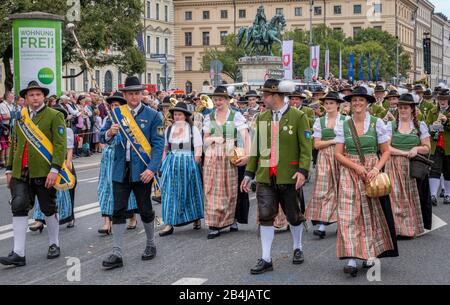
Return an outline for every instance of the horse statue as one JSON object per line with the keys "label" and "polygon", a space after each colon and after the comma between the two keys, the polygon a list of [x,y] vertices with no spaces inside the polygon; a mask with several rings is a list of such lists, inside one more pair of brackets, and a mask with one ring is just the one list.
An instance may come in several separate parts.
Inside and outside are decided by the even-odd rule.
{"label": "horse statue", "polygon": [[244,49],[248,54],[265,55],[273,55],[272,50],[272,44],[277,43],[281,45],[280,35],[286,26],[286,21],[283,14],[278,14],[273,17],[270,22],[267,22],[263,6],[260,6],[252,26],[240,28],[236,38],[236,43],[239,47],[245,39]]}

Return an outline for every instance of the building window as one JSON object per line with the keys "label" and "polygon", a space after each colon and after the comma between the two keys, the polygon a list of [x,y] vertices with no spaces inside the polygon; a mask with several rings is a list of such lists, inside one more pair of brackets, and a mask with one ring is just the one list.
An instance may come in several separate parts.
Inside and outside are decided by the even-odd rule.
{"label": "building window", "polygon": [[317,16],[322,14],[322,7],[314,7],[314,15],[315,15]]}
{"label": "building window", "polygon": [[192,56],[186,56],[185,59],[185,71],[192,71]]}
{"label": "building window", "polygon": [[168,6],[166,4],[165,7],[165,22],[168,22],[169,17],[168,14],[169,14],[168,10]]}
{"label": "building window", "polygon": [[151,73],[147,73],[147,83],[150,84],[152,83],[151,76],[152,76]]}
{"label": "building window", "polygon": [[156,20],[159,20],[159,3],[156,3]]}
{"label": "building window", "polygon": [[225,43],[225,38],[228,33],[226,32],[228,31],[221,31],[220,34],[220,41],[221,45],[224,45]]}
{"label": "building window", "polygon": [[146,47],[146,53],[149,54],[151,53],[151,36],[147,36]]}
{"label": "building window", "polygon": [[360,5],[354,5],[354,9],[353,7],[354,14],[361,14],[362,8],[362,6]]}
{"label": "building window", "polygon": [[159,73],[157,75],[157,90],[161,90],[161,77]]}
{"label": "building window", "polygon": [[151,18],[151,3],[152,2],[148,1],[146,3],[146,14],[147,18]]}
{"label": "building window", "polygon": [[169,43],[168,38],[165,38],[165,54],[169,54],[169,44],[168,46]]}
{"label": "building window", "polygon": [[283,8],[276,8],[276,14],[278,15],[282,15],[283,13]]}
{"label": "building window", "polygon": [[374,26],[374,30],[375,29],[382,31],[382,26]]}
{"label": "building window", "polygon": [[158,37],[156,37],[156,53],[159,54],[160,54],[160,38]]}
{"label": "building window", "polygon": [[245,9],[241,9],[240,11],[239,9],[239,18],[246,18],[246,10]]}
{"label": "building window", "polygon": [[227,19],[228,17],[228,11],[226,10],[221,10],[221,19]]}
{"label": "building window", "polygon": [[185,46],[192,46],[192,33],[190,32],[185,32]]}
{"label": "building window", "polygon": [[356,36],[359,32],[360,30],[361,32],[361,27],[354,27],[353,30],[353,36]]}
{"label": "building window", "polygon": [[295,10],[295,16],[302,16],[302,8],[300,7],[296,7]]}
{"label": "building window", "polygon": [[86,69],[83,73],[83,90],[84,92],[88,92],[89,88],[89,83],[88,72]]}
{"label": "building window", "polygon": [[210,19],[210,12],[208,11],[203,11],[203,19],[205,20]]}
{"label": "building window", "polygon": [[382,13],[382,4],[380,3],[376,3],[378,4],[374,4],[374,12],[377,13]]}
{"label": "building window", "polygon": [[[73,78],[70,78],[70,90],[76,91],[74,90],[76,90],[75,87],[75,78],[71,77]],[[75,75],[75,69],[70,69],[70,75]]]}
{"label": "building window", "polygon": [[203,32],[202,35],[203,45],[205,46],[209,46],[210,42],[210,33],[208,32]]}
{"label": "building window", "polygon": [[119,71],[118,76],[118,84],[122,84],[122,72]]}
{"label": "building window", "polygon": [[113,91],[113,79],[112,72],[108,70],[105,74],[104,81],[104,91],[109,93]]}
{"label": "building window", "polygon": [[332,29],[336,32],[342,32],[342,28],[340,27],[336,27]]}
{"label": "building window", "polygon": [[338,5],[334,6],[334,14],[337,15],[341,15],[342,13],[342,9],[341,5]]}
{"label": "building window", "polygon": [[97,83],[97,84],[100,88],[101,79],[100,81],[100,70],[95,70],[95,79]]}
{"label": "building window", "polygon": [[185,14],[185,20],[192,20],[192,12],[190,11],[186,11]]}
{"label": "building window", "polygon": [[192,92],[192,83],[191,81],[187,81],[185,85],[185,90],[187,94],[193,93]]}

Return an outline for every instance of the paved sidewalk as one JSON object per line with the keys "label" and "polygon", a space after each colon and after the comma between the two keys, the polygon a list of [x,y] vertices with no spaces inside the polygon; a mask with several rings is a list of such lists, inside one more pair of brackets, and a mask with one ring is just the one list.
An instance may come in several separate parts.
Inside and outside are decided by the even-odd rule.
{"label": "paved sidewalk", "polygon": [[[80,157],[73,160],[74,166],[77,171],[94,168],[99,167],[100,167],[101,157],[101,153],[96,153],[98,154],[94,154],[89,157]],[[5,173],[5,169],[1,169],[3,170],[0,170],[0,185],[4,185],[6,182],[6,178],[4,174]]]}

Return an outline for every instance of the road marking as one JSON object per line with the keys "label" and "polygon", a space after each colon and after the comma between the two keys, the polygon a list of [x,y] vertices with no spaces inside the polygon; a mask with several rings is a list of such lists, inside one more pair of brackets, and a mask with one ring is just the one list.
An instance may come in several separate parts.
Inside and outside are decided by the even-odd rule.
{"label": "road marking", "polygon": [[425,232],[422,234],[418,236],[421,236],[427,234],[444,226],[448,224],[440,218],[438,217],[434,214],[432,214],[432,226],[431,230],[426,230],[425,228]]}
{"label": "road marking", "polygon": [[199,278],[181,278],[181,279],[171,284],[172,285],[201,285],[207,281],[209,279]]}

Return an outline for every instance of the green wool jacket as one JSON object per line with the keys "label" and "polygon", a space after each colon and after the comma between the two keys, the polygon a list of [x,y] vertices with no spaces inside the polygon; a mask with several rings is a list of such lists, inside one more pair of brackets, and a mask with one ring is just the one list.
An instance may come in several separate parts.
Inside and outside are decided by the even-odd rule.
{"label": "green wool jacket", "polygon": [[[28,165],[30,178],[41,178],[47,176],[51,168],[60,170],[65,160],[67,152],[67,141],[65,121],[63,114],[46,106],[36,114],[32,120],[45,135],[53,145],[53,154],[51,167],[48,163],[32,145],[28,145]],[[21,175],[22,160],[25,144],[27,140],[16,124],[13,131],[13,138],[7,166],[7,170],[12,170],[12,174],[14,178],[20,179]]]}
{"label": "green wool jacket", "polygon": [[304,112],[307,117],[309,123],[309,127],[312,128],[315,121],[315,113],[313,109],[309,107],[305,106],[302,106],[299,110]]}
{"label": "green wool jacket", "polygon": [[421,113],[418,117],[418,120],[421,121],[425,121],[429,113],[433,110],[435,106],[433,102],[431,100],[427,100],[423,99],[419,107]]}
{"label": "green wool jacket", "polygon": [[[283,114],[279,123],[279,155],[277,167],[276,184],[295,184],[297,181],[292,178],[296,172],[300,172],[307,178],[312,156],[312,134],[306,114],[302,111],[289,106],[285,113]],[[256,174],[256,182],[270,184],[269,165],[271,145],[271,137],[272,111],[266,111],[257,117],[255,135],[253,139],[251,156],[246,168],[246,175],[253,178]]]}
{"label": "green wool jacket", "polygon": [[[444,114],[445,115],[446,115],[448,119],[444,126],[444,133],[445,151],[445,155],[448,156],[450,155],[450,106]],[[428,126],[433,125],[433,124],[437,119],[439,115],[439,112],[438,107],[435,106],[428,114],[426,120],[426,122]],[[431,137],[431,153],[434,154],[436,149],[437,142],[434,137],[435,133],[431,132],[430,131]]]}

